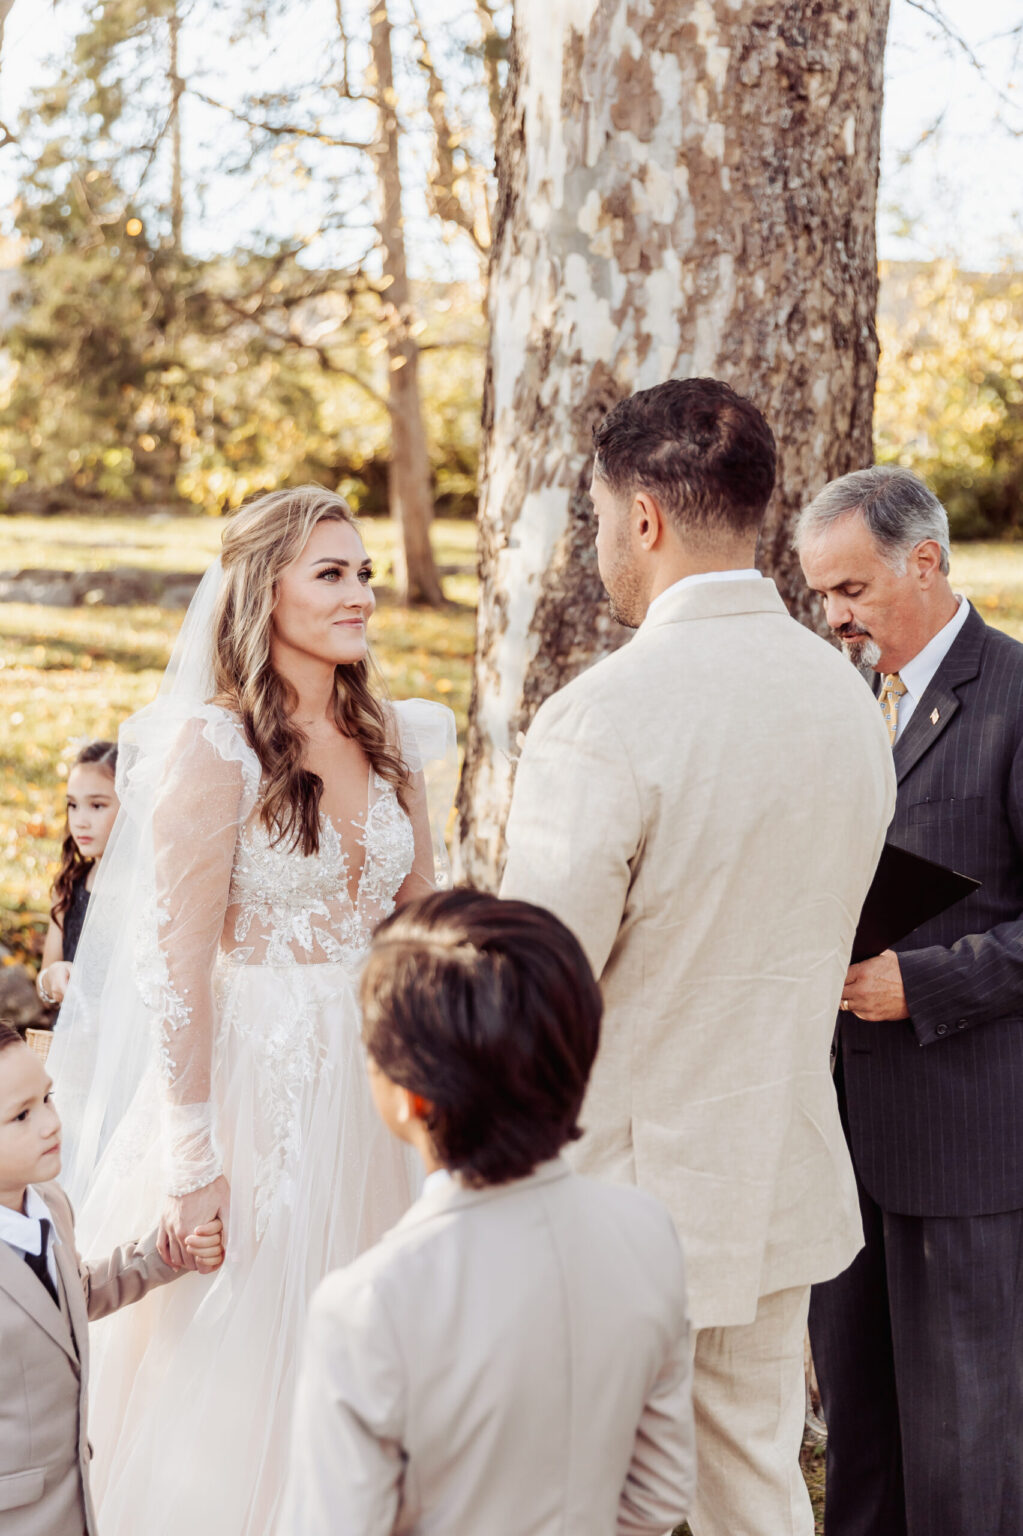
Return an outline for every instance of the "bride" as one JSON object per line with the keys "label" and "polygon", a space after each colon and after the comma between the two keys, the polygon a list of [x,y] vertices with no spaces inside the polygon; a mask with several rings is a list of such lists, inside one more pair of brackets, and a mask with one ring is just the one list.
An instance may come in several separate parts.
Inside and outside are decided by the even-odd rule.
{"label": "bride", "polygon": [[96,1329],[90,1398],[99,1525],[109,1535],[263,1536],[272,1531],[285,1469],[293,1378],[308,1296],[324,1273],[351,1260],[402,1216],[415,1192],[413,1168],[373,1114],[362,1058],[356,979],[374,926],[397,906],[434,885],[434,854],[424,786],[424,760],[451,755],[454,718],[439,705],[382,703],[371,690],[366,628],[374,607],[371,563],[344,501],[316,486],[265,495],[230,519],[218,560],[196,594],[158,699],[121,729],[121,812],[104,864],[52,1053],[56,1088],[73,1151],[67,1171],[83,1244],[102,1252],[113,1235],[160,1218],[159,1250],[176,1267],[192,1268],[183,1238],[219,1211],[225,1222],[228,1257],[214,1280],[191,1274]]}

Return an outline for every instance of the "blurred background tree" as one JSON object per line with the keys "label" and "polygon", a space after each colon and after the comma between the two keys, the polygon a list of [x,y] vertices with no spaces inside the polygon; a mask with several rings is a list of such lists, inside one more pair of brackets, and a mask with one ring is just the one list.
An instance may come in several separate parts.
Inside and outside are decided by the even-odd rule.
{"label": "blurred background tree", "polygon": [[[473,512],[483,346],[483,260],[489,240],[488,182],[493,103],[499,86],[502,12],[474,0],[438,62],[416,9],[405,0],[372,9],[331,0],[232,0],[110,0],[86,7],[73,47],[51,85],[36,94],[19,130],[18,275],[9,308],[0,395],[0,495],[10,509],[77,505],[82,499],[228,510],[256,490],[313,478],[339,487],[360,511],[392,511],[402,531],[393,562],[400,597],[436,604],[442,595],[427,533],[433,510]],[[422,213],[441,258],[437,280],[409,280],[403,173],[424,161]],[[250,89],[270,71],[217,70],[217,44],[270,61],[305,23],[311,43],[298,64],[274,70],[274,91]],[[207,213],[217,179],[240,187],[241,227]],[[467,126],[452,107],[441,70],[449,70],[482,128]]]}
{"label": "blurred background tree", "polygon": [[883,263],[879,328],[883,359],[875,405],[875,440],[878,460],[908,465],[928,481],[947,507],[955,538],[1016,537],[1023,531],[1023,273],[1010,271],[996,274],[963,272],[948,260],[924,264]]}
{"label": "blurred background tree", "polygon": [[[12,508],[184,505],[217,513],[266,487],[312,477],[341,488],[361,512],[398,512],[424,570],[411,571],[405,539],[395,549],[397,584],[407,595],[436,599],[438,589],[424,534],[431,512],[475,513],[494,130],[504,76],[510,4],[495,0],[265,0],[59,0],[54,16],[74,16],[77,35],[19,123],[0,110],[0,148],[18,168],[18,201],[0,297],[6,340],[0,359],[0,504]],[[958,536],[1017,533],[1021,521],[1020,288],[1011,258],[1001,276],[959,270],[954,252],[936,261],[886,263],[882,270],[876,452],[919,468],[947,500]],[[941,156],[943,100],[913,156]],[[992,83],[988,95],[1003,116],[1012,104]],[[975,66],[963,40],[946,37],[948,48]],[[14,3],[0,0],[0,41]],[[922,209],[908,205],[906,229],[919,225]],[[386,27],[391,79],[381,76]]]}

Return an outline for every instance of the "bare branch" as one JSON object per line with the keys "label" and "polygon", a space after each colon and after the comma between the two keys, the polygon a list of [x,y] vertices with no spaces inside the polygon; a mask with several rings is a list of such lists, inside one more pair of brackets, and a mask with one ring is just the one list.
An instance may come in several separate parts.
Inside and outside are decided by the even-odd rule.
{"label": "bare branch", "polygon": [[248,127],[273,136],[309,139],[328,147],[346,148],[363,152],[368,152],[372,146],[365,142],[340,139],[316,129],[310,129],[298,124],[278,123],[255,119],[224,102],[192,88],[191,94],[207,105],[225,112],[234,120]]}
{"label": "bare branch", "polygon": [[[967,40],[955,28],[945,14],[939,0],[907,0],[908,4],[936,24],[944,33],[949,40],[964,56],[1000,101],[1015,112],[1019,111],[1019,102],[991,82],[988,70]],[[1015,137],[1023,136],[1023,127],[1016,127],[1000,118],[1003,127]]]}
{"label": "bare branch", "polygon": [[335,0],[335,7],[337,26],[342,49],[342,74],[338,89],[341,96],[348,99],[350,93],[349,64],[349,41],[346,29],[343,8],[343,0]]}
{"label": "bare branch", "polygon": [[409,0],[414,29],[418,43],[418,61],[427,78],[427,106],[434,132],[434,163],[428,180],[427,197],[430,208],[441,219],[454,224],[468,234],[480,252],[485,253],[489,248],[489,239],[481,236],[477,214],[458,192],[456,186],[460,173],[455,161],[454,151],[459,142],[447,113],[447,98],[443,83],[435,66],[415,0]]}
{"label": "bare branch", "polygon": [[487,78],[489,106],[492,120],[494,141],[496,142],[500,119],[502,92],[499,63],[501,48],[505,41],[497,29],[494,19],[494,8],[485,0],[476,0],[476,8],[482,33],[484,66]]}

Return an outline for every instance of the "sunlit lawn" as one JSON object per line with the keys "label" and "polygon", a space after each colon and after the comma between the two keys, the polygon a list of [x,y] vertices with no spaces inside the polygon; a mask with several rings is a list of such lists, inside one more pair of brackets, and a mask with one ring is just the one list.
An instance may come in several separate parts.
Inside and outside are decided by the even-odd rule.
{"label": "sunlit lawn", "polygon": [[[0,755],[0,934],[30,943],[40,934],[63,820],[63,783],[69,763],[83,740],[115,736],[121,720],[153,698],[184,613],[151,607],[56,607],[0,603],[0,662],[4,730]],[[444,577],[448,605],[441,611],[400,609],[389,597],[392,528],[386,521],[366,519],[360,526],[381,578],[380,604],[371,629],[376,659],[394,697],[423,696],[450,704],[463,734],[468,703],[475,616],[475,528],[471,523],[437,522],[434,539],[438,563],[451,572]],[[0,570],[31,568],[75,570],[133,566],[196,573],[218,552],[222,525],[212,519],[32,518],[0,518]]]}
{"label": "sunlit lawn", "polygon": [[978,543],[956,545],[953,550],[951,575],[955,589],[965,593],[988,623],[1023,641],[1023,543]]}

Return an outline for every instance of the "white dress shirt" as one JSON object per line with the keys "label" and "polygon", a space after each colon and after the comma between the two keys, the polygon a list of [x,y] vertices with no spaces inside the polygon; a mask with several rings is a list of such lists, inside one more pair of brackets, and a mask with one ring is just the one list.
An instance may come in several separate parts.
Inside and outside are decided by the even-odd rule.
{"label": "white dress shirt", "polygon": [[40,1221],[44,1218],[50,1222],[50,1240],[47,1251],[47,1268],[54,1286],[58,1288],[58,1277],[53,1247],[59,1240],[50,1212],[44,1201],[34,1188],[29,1186],[26,1192],[23,1214],[0,1204],[0,1239],[21,1252],[37,1256],[41,1252],[42,1242]]}
{"label": "white dress shirt", "polygon": [[695,573],[680,579],[653,598],[648,606],[646,618],[650,616],[661,603],[671,595],[684,588],[708,582],[757,579],[763,576],[759,570],[751,568]]}
{"label": "white dress shirt", "polygon": [[899,675],[907,690],[899,702],[895,741],[901,737],[916,707],[965,623],[971,607],[965,596],[956,593],[958,606],[955,614],[915,657],[900,669]]}

